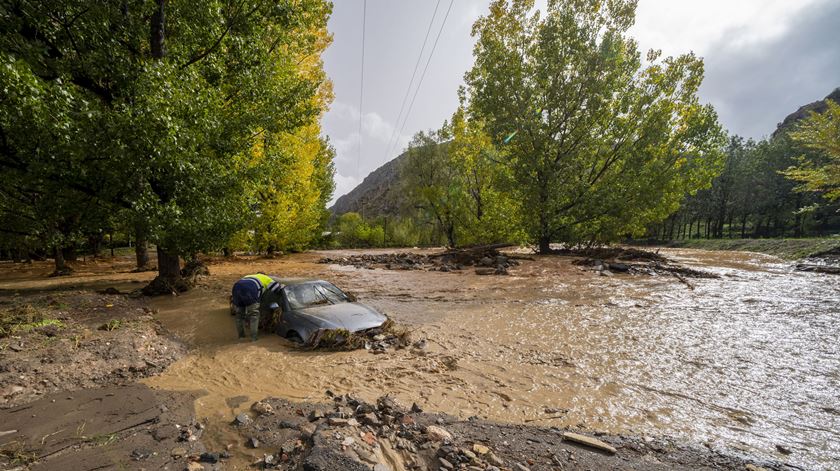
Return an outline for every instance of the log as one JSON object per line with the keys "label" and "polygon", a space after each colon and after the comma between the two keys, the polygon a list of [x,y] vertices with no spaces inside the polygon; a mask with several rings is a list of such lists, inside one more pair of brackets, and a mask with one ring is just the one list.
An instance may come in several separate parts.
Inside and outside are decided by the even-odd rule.
{"label": "log", "polygon": [[570,432],[565,432],[563,435],[564,439],[588,446],[614,455],[616,453],[616,449],[602,441],[594,438],[583,435]]}

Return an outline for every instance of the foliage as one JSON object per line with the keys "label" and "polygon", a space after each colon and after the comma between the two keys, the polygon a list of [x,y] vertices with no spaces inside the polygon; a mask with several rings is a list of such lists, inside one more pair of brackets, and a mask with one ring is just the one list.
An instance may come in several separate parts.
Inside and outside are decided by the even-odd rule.
{"label": "foliage", "polygon": [[490,12],[475,23],[472,34],[477,37],[474,67],[467,74],[463,95],[473,116],[483,121],[494,143],[503,149],[504,162],[515,184],[511,188],[522,211],[522,220],[531,239],[545,251],[553,239],[571,243],[608,241],[629,233],[642,233],[649,223],[663,219],[676,210],[683,196],[707,185],[719,168],[724,136],[712,108],[698,103],[697,92],[703,76],[703,62],[692,54],[660,60],[658,51],[651,51],[643,68],[636,42],[626,35],[635,18],[635,1],[588,2],[580,0],[550,1],[544,18],[533,9],[533,0],[496,0],[490,5]]}
{"label": "foliage", "polygon": [[791,179],[801,183],[797,190],[811,192],[819,192],[830,201],[840,200],[840,104],[827,100],[827,110],[822,113],[812,113],[810,117],[800,124],[797,130],[791,133],[792,139],[802,146],[815,152],[816,156],[810,156],[804,155],[800,158],[797,166],[789,168],[784,174]]}
{"label": "foliage", "polygon": [[[323,72],[320,55],[330,40],[325,27],[332,5],[322,0],[266,2],[213,0],[199,3],[174,0],[151,0],[140,2],[26,1],[7,0],[0,4],[0,20],[5,34],[0,39],[0,135],[2,142],[3,191],[0,195],[1,211],[19,214],[2,234],[7,245],[36,244],[59,248],[87,233],[97,234],[112,224],[103,214],[117,214],[130,227],[143,227],[162,253],[186,255],[221,248],[251,220],[257,189],[246,184],[262,171],[267,178],[283,172],[287,182],[298,181],[293,172],[300,172],[305,188],[281,189],[266,197],[264,206],[281,208],[283,200],[297,203],[282,219],[263,213],[279,239],[265,244],[304,246],[324,219],[323,206],[331,196],[332,152],[320,137],[317,120],[331,98],[331,88]],[[270,154],[284,154],[289,166],[273,168],[246,164],[248,155],[261,138],[278,147],[299,139],[285,152],[272,148]],[[274,182],[264,177],[266,191]]]}

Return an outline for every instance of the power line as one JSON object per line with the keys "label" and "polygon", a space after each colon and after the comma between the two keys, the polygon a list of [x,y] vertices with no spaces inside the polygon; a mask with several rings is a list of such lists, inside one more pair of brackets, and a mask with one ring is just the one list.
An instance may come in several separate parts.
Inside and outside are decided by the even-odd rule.
{"label": "power line", "polygon": [[397,136],[401,135],[405,127],[418,94],[433,56],[449,15],[454,2],[454,0],[450,0],[449,5],[437,35],[429,56],[427,60],[422,73],[413,97],[407,111],[402,125]]}
{"label": "power line", "polygon": [[409,83],[397,117],[395,121],[395,125],[390,138],[385,157],[386,162],[389,156],[390,150],[394,145],[394,142],[397,137],[397,127],[402,119],[404,110],[414,82],[414,80],[424,53],[428,40],[441,0],[437,0],[435,8],[427,29],[421,49],[419,54]]}
{"label": "power line", "polygon": [[359,122],[358,127],[359,145],[356,170],[356,174],[359,175],[359,169],[362,152],[362,130],[363,108],[364,75],[365,51],[366,19],[366,6],[367,0],[363,0],[362,32],[361,63],[361,72],[359,98]]}

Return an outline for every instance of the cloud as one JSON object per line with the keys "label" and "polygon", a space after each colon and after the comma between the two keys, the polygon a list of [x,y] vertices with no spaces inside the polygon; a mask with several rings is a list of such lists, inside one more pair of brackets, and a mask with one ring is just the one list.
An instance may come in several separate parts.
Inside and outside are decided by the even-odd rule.
{"label": "cloud", "polygon": [[759,42],[744,39],[744,29],[733,29],[726,32],[712,45],[706,59],[706,78],[700,94],[715,106],[724,125],[733,133],[756,138],[769,135],[784,117],[802,105],[822,98],[840,85],[840,54],[838,50],[837,33],[840,29],[840,3],[827,0],[816,3],[789,19],[785,33]]}

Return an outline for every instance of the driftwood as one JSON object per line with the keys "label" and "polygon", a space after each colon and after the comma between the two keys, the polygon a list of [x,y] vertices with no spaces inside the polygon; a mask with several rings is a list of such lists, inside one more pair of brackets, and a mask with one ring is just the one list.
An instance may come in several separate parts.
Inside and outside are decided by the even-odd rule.
{"label": "driftwood", "polygon": [[796,271],[807,272],[819,273],[832,274],[840,274],[840,266],[823,265],[811,264],[798,264],[795,268]]}

